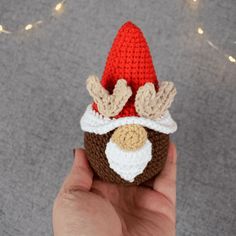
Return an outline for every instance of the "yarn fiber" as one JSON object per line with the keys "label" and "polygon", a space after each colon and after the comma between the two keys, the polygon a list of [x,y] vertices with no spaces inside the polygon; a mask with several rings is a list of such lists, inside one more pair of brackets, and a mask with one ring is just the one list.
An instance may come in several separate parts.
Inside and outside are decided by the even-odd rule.
{"label": "yarn fiber", "polygon": [[[121,77],[127,81],[127,85],[131,87],[132,91],[132,95],[121,112],[114,117],[117,118],[131,116],[139,116],[135,109],[134,103],[137,90],[147,82],[153,83],[158,91],[158,82],[155,70],[153,65],[152,58],[150,52],[149,47],[143,34],[141,30],[135,25],[131,22],[127,22],[121,27],[116,36],[113,43],[108,56],[104,72],[102,78],[101,83],[105,89],[112,93],[114,86]],[[97,105],[96,103],[93,103],[93,109],[98,112]]]}
{"label": "yarn fiber", "polygon": [[148,45],[146,40],[141,30],[131,22],[126,22],[119,30],[114,40],[108,55],[101,81],[95,76],[90,76],[87,81],[87,88],[89,93],[93,99],[93,103],[88,106],[81,120],[81,127],[84,132],[84,144],[89,162],[94,171],[102,180],[119,184],[134,185],[138,185],[150,179],[158,174],[163,169],[167,156],[169,141],[169,134],[176,131],[177,127],[168,110],[174,98],[176,91],[174,84],[172,82],[164,81],[159,84]]}
{"label": "yarn fiber", "polygon": [[143,127],[139,125],[134,124],[132,125],[125,125],[120,127],[116,129],[111,138],[111,140],[119,146],[122,150],[131,151],[138,149],[144,145],[147,139],[147,133]]}
{"label": "yarn fiber", "polygon": [[105,153],[106,146],[110,139],[114,131],[111,131],[105,134],[101,135],[96,134],[87,132],[84,133],[84,144],[87,156],[90,164],[95,173],[104,181],[111,182],[119,184],[132,185],[138,185],[144,182],[158,174],[163,168],[167,157],[168,148],[169,144],[169,135],[157,132],[147,128],[144,129],[147,131],[148,136],[148,140],[152,143],[152,159],[147,165],[142,174],[135,177],[134,182],[131,183],[123,179],[113,170],[109,166],[108,160],[107,159]]}

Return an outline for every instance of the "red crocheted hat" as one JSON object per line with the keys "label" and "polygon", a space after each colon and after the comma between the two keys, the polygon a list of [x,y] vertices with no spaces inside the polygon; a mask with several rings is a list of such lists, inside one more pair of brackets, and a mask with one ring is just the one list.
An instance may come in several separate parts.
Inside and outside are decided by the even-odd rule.
{"label": "red crocheted hat", "polygon": [[[113,90],[115,85],[119,79],[125,79],[132,90],[132,95],[122,110],[115,118],[125,117],[132,116],[139,116],[136,111],[134,106],[135,96],[138,89],[146,83],[149,82],[154,84],[158,91],[158,82],[155,70],[153,65],[152,58],[150,52],[149,47],[143,34],[141,30],[135,25],[129,21],[122,26],[119,30],[108,55],[107,61],[101,82],[102,86],[107,89],[111,94]],[[99,113],[96,103],[93,103],[93,109]]]}

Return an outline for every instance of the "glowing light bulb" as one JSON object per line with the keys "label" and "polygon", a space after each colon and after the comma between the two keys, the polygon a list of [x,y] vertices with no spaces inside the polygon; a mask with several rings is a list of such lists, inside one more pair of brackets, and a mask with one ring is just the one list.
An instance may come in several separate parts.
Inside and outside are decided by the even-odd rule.
{"label": "glowing light bulb", "polygon": [[202,28],[198,27],[197,31],[199,35],[200,33],[201,35],[205,33],[204,32]]}
{"label": "glowing light bulb", "polygon": [[33,25],[31,24],[29,24],[25,26],[25,30],[27,31],[32,29],[33,27]]}
{"label": "glowing light bulb", "polygon": [[11,32],[6,30],[1,24],[0,26],[0,33],[11,34]]}
{"label": "glowing light bulb", "polygon": [[61,2],[57,4],[54,9],[57,11],[60,11],[61,10],[63,6],[63,2]]}
{"label": "glowing light bulb", "polygon": [[193,0],[193,2],[197,2],[197,0]]}
{"label": "glowing light bulb", "polygon": [[236,59],[234,57],[230,56],[228,56],[229,61],[233,63],[236,63]]}

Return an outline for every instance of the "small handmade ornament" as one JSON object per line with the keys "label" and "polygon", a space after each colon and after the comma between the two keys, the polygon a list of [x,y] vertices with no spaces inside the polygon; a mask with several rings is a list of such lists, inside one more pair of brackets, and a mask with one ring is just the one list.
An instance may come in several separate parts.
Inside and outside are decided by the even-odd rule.
{"label": "small handmade ornament", "polygon": [[131,22],[127,22],[120,28],[111,48],[107,60],[104,72],[101,81],[95,76],[90,76],[87,80],[87,90],[92,97],[94,102],[88,106],[84,114],[81,119],[81,127],[84,132],[84,144],[90,165],[98,176],[102,179],[106,181],[122,184],[139,184],[150,179],[159,173],[162,169],[165,163],[167,156],[169,141],[169,134],[176,131],[177,127],[168,110],[176,94],[176,90],[173,83],[165,81],[158,82],[152,59],[148,45],[141,30]]}

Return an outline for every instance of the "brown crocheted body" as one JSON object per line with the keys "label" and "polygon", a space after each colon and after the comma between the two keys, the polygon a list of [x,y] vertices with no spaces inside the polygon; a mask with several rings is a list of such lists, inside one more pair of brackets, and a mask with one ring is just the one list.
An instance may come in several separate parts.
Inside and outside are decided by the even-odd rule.
{"label": "brown crocheted body", "polygon": [[106,146],[109,141],[114,130],[107,133],[103,135],[97,135],[99,134],[84,132],[84,144],[89,161],[91,166],[95,172],[102,180],[119,184],[125,184],[127,185],[134,184],[138,185],[150,179],[159,173],[162,169],[165,163],[167,155],[169,142],[169,135],[157,132],[147,128],[145,128],[148,134],[148,138],[152,145],[152,158],[144,170],[142,174],[136,176],[135,180],[131,183],[123,179],[114,171],[110,168],[105,153]]}

